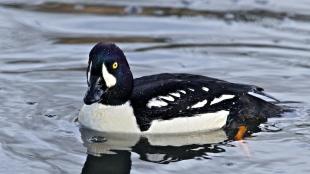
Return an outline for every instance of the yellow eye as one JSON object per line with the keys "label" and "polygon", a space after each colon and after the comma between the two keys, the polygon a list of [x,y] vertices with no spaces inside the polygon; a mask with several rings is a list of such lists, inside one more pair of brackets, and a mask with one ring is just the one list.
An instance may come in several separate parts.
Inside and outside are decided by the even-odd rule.
{"label": "yellow eye", "polygon": [[112,66],[113,69],[116,69],[118,67],[118,63],[116,62],[114,62]]}

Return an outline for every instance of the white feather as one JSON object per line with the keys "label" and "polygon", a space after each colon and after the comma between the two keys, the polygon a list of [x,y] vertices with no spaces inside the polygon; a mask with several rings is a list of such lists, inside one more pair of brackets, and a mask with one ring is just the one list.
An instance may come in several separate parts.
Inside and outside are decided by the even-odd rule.
{"label": "white feather", "polygon": [[212,105],[220,102],[224,100],[231,99],[235,97],[235,95],[222,95],[218,98],[213,99],[213,100],[210,105]]}
{"label": "white feather", "polygon": [[194,89],[190,88],[188,88],[188,90],[192,91],[196,91]]}
{"label": "white feather", "polygon": [[86,127],[87,127],[94,130],[106,132],[130,133],[137,133],[141,132],[137,124],[136,119],[133,112],[133,108],[131,106],[129,102],[126,103],[118,106],[112,106],[95,103],[91,105],[84,105],[81,110],[78,117],[79,122]]}
{"label": "white feather", "polygon": [[154,107],[158,107],[167,106],[168,104],[168,103],[160,99],[162,99],[170,101],[174,101],[175,99],[171,96],[160,96],[158,97],[153,98],[147,103],[147,107],[149,108]]}
{"label": "white feather", "polygon": [[181,97],[180,93],[174,92],[176,93],[168,93],[171,95],[175,97],[179,97],[177,98]]}
{"label": "white feather", "polygon": [[88,82],[90,81],[91,71],[92,66],[92,62],[90,62],[88,74],[88,80],[87,78]]}
{"label": "white feather", "polygon": [[184,90],[177,90],[180,92],[184,94],[186,94],[186,91]]}
{"label": "white feather", "polygon": [[202,87],[202,91],[203,90],[207,92],[209,91],[209,88],[205,87]]}
{"label": "white feather", "polygon": [[207,104],[207,100],[203,100],[203,101],[197,103],[190,107],[193,108],[199,108],[205,106]]}
{"label": "white feather", "polygon": [[169,104],[157,98],[153,98],[147,103],[147,107],[149,108],[154,107],[159,107],[166,106]]}
{"label": "white feather", "polygon": [[167,155],[163,154],[157,153],[152,154],[150,153],[146,153],[146,158],[151,161],[155,161],[159,162],[165,159],[163,158]]}
{"label": "white feather", "polygon": [[265,101],[274,101],[268,97],[264,96],[263,95],[252,92],[248,92],[249,95],[256,97]]}
{"label": "white feather", "polygon": [[113,75],[108,72],[106,67],[103,63],[102,68],[102,75],[106,84],[106,86],[110,88],[111,87],[113,87],[116,83],[116,79]]}
{"label": "white feather", "polygon": [[159,134],[176,133],[196,132],[199,131],[205,131],[219,129],[223,127],[226,123],[227,117],[229,115],[229,111],[222,110],[214,113],[209,113],[199,114],[195,116],[189,117],[180,117],[169,120],[154,120],[151,125],[151,127],[146,131],[142,133],[148,134],[151,133]]}
{"label": "white feather", "polygon": [[174,101],[174,98],[171,96],[159,96],[160,99],[164,99],[170,101]]}

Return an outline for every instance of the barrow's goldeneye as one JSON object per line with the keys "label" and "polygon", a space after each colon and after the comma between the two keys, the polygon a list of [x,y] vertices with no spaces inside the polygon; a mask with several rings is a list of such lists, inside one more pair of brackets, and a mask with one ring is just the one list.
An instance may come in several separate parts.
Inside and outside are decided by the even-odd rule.
{"label": "barrow's goldeneye", "polygon": [[226,81],[199,75],[176,73],[165,73],[146,76],[134,79],[125,55],[121,49],[114,44],[100,43],[94,46],[90,52],[87,70],[86,74],[87,78],[88,89],[84,98],[84,105],[81,110],[78,118],[80,123],[86,127],[100,131],[108,132],[131,133],[140,133],[144,134],[153,133],[163,134],[174,133],[182,133],[211,130],[230,127],[234,127],[235,123],[242,128],[241,132],[245,132],[250,124],[254,127],[267,120],[268,117],[278,115],[282,109],[278,106],[257,97],[258,96],[264,96],[275,100],[274,98],[264,93],[262,88],[256,86],[250,85],[231,83]]}

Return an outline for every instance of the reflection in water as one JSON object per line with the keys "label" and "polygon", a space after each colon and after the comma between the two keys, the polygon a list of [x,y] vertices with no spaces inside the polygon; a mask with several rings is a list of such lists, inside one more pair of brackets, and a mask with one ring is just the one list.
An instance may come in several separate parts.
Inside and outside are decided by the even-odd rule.
{"label": "reflection in water", "polygon": [[184,160],[195,159],[209,159],[208,154],[209,153],[218,153],[225,152],[225,149],[224,149],[220,147],[220,143],[218,144],[200,144],[202,145],[197,144],[178,146],[154,146],[148,143],[147,139],[141,139],[137,145],[133,147],[133,152],[135,152],[139,154],[140,155],[140,159],[145,161],[163,164],[167,164],[171,162],[175,162]]}
{"label": "reflection in water", "polygon": [[130,157],[131,153],[130,151],[120,150],[115,150],[114,153],[101,155],[101,156],[88,155],[86,161],[82,170],[82,174],[110,174],[108,173],[115,174],[123,174],[130,173],[131,165],[131,161]]}
{"label": "reflection in water", "polygon": [[143,135],[143,136],[131,134],[118,134],[104,133],[91,130],[82,127],[80,130],[84,144],[87,147],[88,155],[82,171],[83,174],[90,173],[94,174],[105,173],[121,174],[122,173],[130,173],[132,161],[131,160],[131,151],[139,155],[140,160],[154,163],[167,164],[184,160],[195,159],[211,159],[209,154],[221,153],[226,151],[223,147],[229,141],[229,137],[226,135],[232,134],[232,132],[221,130],[216,131],[176,135]]}

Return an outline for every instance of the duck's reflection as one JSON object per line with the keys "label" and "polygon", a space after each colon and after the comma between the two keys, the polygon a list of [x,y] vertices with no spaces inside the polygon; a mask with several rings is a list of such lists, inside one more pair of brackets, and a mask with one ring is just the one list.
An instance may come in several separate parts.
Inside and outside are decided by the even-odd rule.
{"label": "duck's reflection", "polygon": [[124,150],[115,150],[114,153],[107,154],[103,154],[99,156],[97,156],[89,154],[87,157],[86,161],[82,170],[82,174],[125,174],[130,173],[131,165],[131,160],[130,155],[131,155],[130,151]]}
{"label": "duck's reflection", "polygon": [[88,151],[88,155],[82,171],[83,174],[99,174],[106,173],[117,174],[130,173],[131,167],[131,152],[138,154],[141,160],[156,163],[167,164],[173,162],[191,159],[210,159],[208,154],[225,152],[223,145],[227,139],[226,131],[220,130],[212,132],[178,135],[173,136],[171,135],[167,136],[161,135],[147,135],[143,136],[137,135],[109,134],[98,132],[82,128],[80,129],[83,141]]}
{"label": "duck's reflection", "polygon": [[198,144],[179,146],[154,146],[148,143],[147,139],[141,139],[137,145],[133,147],[132,151],[137,153],[140,155],[140,159],[145,161],[164,164],[169,164],[167,163],[173,162],[191,159],[202,159],[200,158],[208,159],[208,153],[218,153],[223,152],[226,150],[222,148],[221,149],[220,144],[212,144],[196,145]]}

